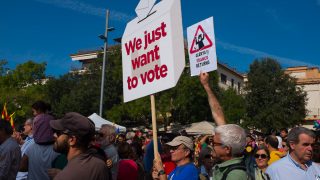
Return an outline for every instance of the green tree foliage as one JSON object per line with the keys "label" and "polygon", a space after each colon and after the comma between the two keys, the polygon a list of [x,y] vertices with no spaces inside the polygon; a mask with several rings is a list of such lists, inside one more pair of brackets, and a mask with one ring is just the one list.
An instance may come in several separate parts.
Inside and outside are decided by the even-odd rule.
{"label": "green tree foliage", "polygon": [[[18,65],[16,69],[11,70],[6,67],[7,63],[5,60],[0,61],[0,94],[2,98],[0,103],[8,102],[8,109],[16,113],[21,122],[31,115],[31,104],[38,100],[43,100],[51,104],[53,112],[58,119],[60,117],[67,112],[76,111],[86,116],[99,112],[102,58],[99,58],[90,65],[85,73],[68,73],[59,77],[50,77],[45,84],[40,83],[42,79],[46,78],[44,73],[46,67],[46,63],[36,63],[31,61]],[[212,121],[212,117],[206,94],[197,76],[193,77],[190,76],[189,67],[186,67],[175,87],[155,94],[157,120],[162,123],[177,122],[184,124],[205,120]],[[148,96],[123,104],[121,46],[113,46],[108,49],[108,58],[106,65],[103,117],[114,122],[129,126],[146,125],[151,124],[151,116],[150,97]],[[214,72],[210,72],[210,84],[225,110],[226,116],[231,122],[237,122],[242,116],[241,97],[237,96],[234,91],[222,91],[218,86],[218,75]]]}
{"label": "green tree foliage", "polygon": [[[99,113],[100,96],[101,78],[101,70],[102,60],[100,57],[90,65],[85,73],[69,73],[57,78],[51,79],[47,84],[47,89],[46,93],[57,117],[61,117],[64,113],[73,111],[78,112],[86,116],[88,116],[95,112],[95,113]],[[108,48],[108,59],[106,63],[105,81],[103,109],[103,117],[106,117],[107,110],[112,109],[113,105],[119,104],[122,100],[122,84],[121,61],[121,55],[120,46]]]}
{"label": "green tree foliage", "polygon": [[[206,94],[199,80],[198,76],[191,77],[188,68],[187,68],[182,75],[176,87],[171,90],[174,91],[173,102],[173,119],[181,123],[185,124],[193,122],[197,122],[205,120],[212,121],[212,117]],[[216,93],[220,94],[220,91],[218,87],[218,75],[214,72],[210,72],[210,83],[215,91]]]}
{"label": "green tree foliage", "polygon": [[224,113],[228,123],[231,123],[240,124],[240,120],[243,119],[246,112],[245,100],[243,96],[237,94],[237,93],[234,89],[230,88],[228,90],[222,91],[220,101],[222,108],[223,106]]}
{"label": "green tree foliage", "polygon": [[[157,120],[167,124],[171,121],[179,122],[183,124],[205,120],[212,121],[212,117],[208,103],[207,96],[199,81],[199,77],[190,77],[189,67],[186,67],[179,80],[176,87],[157,93],[155,95],[156,110]],[[126,103],[122,103],[122,77],[119,83],[121,84],[119,92],[119,96],[121,96],[121,100],[117,104],[113,104],[112,108],[108,110],[107,117],[113,121],[121,123],[125,125],[146,125],[151,123],[151,112],[150,97],[148,96]],[[209,74],[211,78],[210,82],[217,93],[221,93],[218,87],[218,78],[217,73],[213,72]],[[121,66],[118,67],[118,72],[121,72],[120,78],[122,75]],[[116,56],[117,60],[121,62],[121,56]]]}
{"label": "green tree foliage", "polygon": [[32,61],[28,61],[25,63],[17,65],[16,69],[11,71],[12,72],[8,74],[8,82],[12,88],[13,87],[21,88],[35,84],[41,84],[41,80],[45,79],[46,76],[45,75],[46,63],[39,63],[39,64]]}
{"label": "green tree foliage", "polygon": [[101,76],[100,77],[101,70],[99,69],[101,61],[98,60],[97,62],[92,64],[88,69],[88,71],[82,74],[76,73],[69,73],[57,78],[50,79],[46,85],[46,95],[48,100],[51,104],[54,111],[54,114],[58,117],[60,117],[67,112],[78,112],[86,116],[90,115],[94,112],[97,112],[99,108],[100,86]]}
{"label": "green tree foliage", "polygon": [[247,108],[247,116],[245,121],[245,125],[266,131],[271,128],[274,129],[278,129],[284,127],[290,127],[294,125],[300,124],[306,115],[306,110],[305,105],[306,99],[306,95],[301,88],[297,87],[294,79],[284,73],[279,64],[276,60],[268,58],[255,60],[250,66],[250,71],[248,74],[248,83],[246,89],[248,93],[246,96]]}
{"label": "green tree foliage", "polygon": [[11,69],[7,67],[6,68],[7,62],[3,60],[0,63],[0,69],[1,73],[0,80],[0,86],[1,84],[0,93],[2,109],[4,103],[7,103],[7,108],[9,113],[15,112],[15,120],[16,124],[20,124],[28,117],[32,117],[31,108],[31,104],[37,100],[45,98],[44,93],[45,87],[40,83],[46,78],[45,73],[46,63],[36,63],[32,61],[17,65],[16,69]]}

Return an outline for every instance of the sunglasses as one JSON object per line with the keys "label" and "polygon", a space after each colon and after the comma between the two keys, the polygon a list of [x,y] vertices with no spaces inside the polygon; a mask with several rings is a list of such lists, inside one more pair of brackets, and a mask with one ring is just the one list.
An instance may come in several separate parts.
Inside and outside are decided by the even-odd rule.
{"label": "sunglasses", "polygon": [[214,158],[213,159],[212,155],[208,154],[209,155],[205,155],[204,158],[207,159],[213,160]]}
{"label": "sunglasses", "polygon": [[97,132],[96,135],[96,137],[104,137],[104,134],[100,132]]}
{"label": "sunglasses", "polygon": [[57,136],[58,137],[62,135],[62,134],[66,134],[62,131],[55,131],[55,133]]}
{"label": "sunglasses", "polygon": [[180,145],[178,146],[174,146],[170,148],[172,151],[176,151],[182,149],[182,150],[187,149],[186,147],[178,148],[181,147]]}
{"label": "sunglasses", "polygon": [[58,137],[64,134],[70,136],[68,135],[72,135],[72,133],[68,130],[60,131],[54,130],[54,132],[57,136]]}
{"label": "sunglasses", "polygon": [[268,156],[265,154],[255,154],[254,157],[258,159],[260,157],[262,159],[266,159]]}

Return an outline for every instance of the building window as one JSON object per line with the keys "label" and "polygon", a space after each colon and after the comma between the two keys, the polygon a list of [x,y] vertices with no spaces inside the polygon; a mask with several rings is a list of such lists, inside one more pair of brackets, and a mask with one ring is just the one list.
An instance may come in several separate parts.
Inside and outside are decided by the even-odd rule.
{"label": "building window", "polygon": [[238,82],[238,90],[239,94],[241,90],[241,84],[242,83]]}
{"label": "building window", "polygon": [[234,79],[231,79],[231,86],[233,89],[234,85]]}
{"label": "building window", "polygon": [[227,82],[227,76],[222,73],[221,74],[220,79],[221,77],[221,83],[226,84]]}

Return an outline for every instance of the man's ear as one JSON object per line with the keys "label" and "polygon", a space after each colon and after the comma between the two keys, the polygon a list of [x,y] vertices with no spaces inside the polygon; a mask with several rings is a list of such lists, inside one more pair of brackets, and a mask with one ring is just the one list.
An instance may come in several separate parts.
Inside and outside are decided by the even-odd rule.
{"label": "man's ear", "polygon": [[187,149],[186,154],[187,157],[191,152],[189,149]]}
{"label": "man's ear", "polygon": [[290,149],[294,150],[296,145],[295,143],[291,141],[292,142],[289,142]]}
{"label": "man's ear", "polygon": [[74,136],[70,136],[68,140],[70,146],[74,146],[76,144],[77,138]]}
{"label": "man's ear", "polygon": [[226,149],[226,152],[229,156],[229,154],[233,154],[231,153],[232,149],[230,146],[225,146],[224,148]]}

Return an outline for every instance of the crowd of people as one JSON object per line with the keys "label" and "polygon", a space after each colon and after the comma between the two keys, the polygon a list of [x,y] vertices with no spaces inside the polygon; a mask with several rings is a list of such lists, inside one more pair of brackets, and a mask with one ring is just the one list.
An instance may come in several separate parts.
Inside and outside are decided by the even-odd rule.
{"label": "crowd of people", "polygon": [[[0,180],[26,179],[33,180],[76,180],[80,179],[89,180],[142,180],[155,179],[164,180],[168,179],[173,180],[243,180],[247,179],[268,180],[281,180],[285,179],[310,180],[320,179],[319,137],[312,131],[303,127],[295,127],[290,130],[283,128],[266,134],[258,133],[254,131],[247,131],[238,125],[226,123],[222,109],[208,83],[209,75],[201,72],[200,81],[208,95],[209,104],[216,127],[213,134],[190,136],[184,133],[174,136],[165,133],[155,139],[159,141],[154,142],[151,134],[140,131],[130,131],[126,133],[118,133],[113,125],[104,124],[97,131],[93,121],[79,113],[73,112],[66,113],[61,119],[57,119],[52,116],[50,106],[42,101],[35,102],[32,106],[34,118],[26,119],[22,133],[14,131],[9,122],[0,120]],[[158,153],[154,154],[153,143],[158,143]]]}

